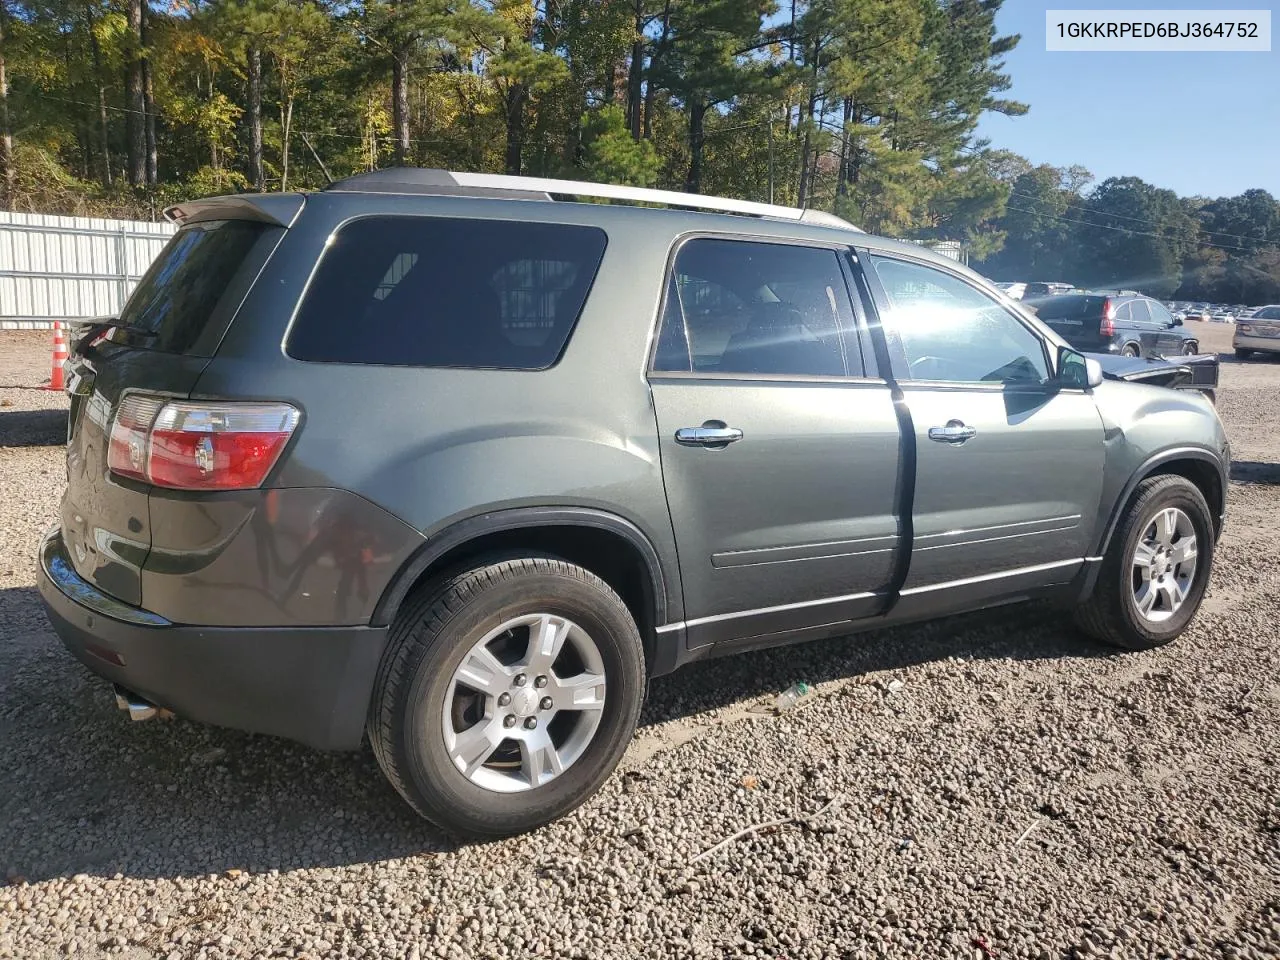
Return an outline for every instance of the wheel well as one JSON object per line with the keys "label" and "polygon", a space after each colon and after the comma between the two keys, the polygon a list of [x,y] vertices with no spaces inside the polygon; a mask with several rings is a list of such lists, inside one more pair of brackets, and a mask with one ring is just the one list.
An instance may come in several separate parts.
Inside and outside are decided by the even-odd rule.
{"label": "wheel well", "polygon": [[635,545],[621,535],[602,528],[565,524],[499,530],[479,535],[452,548],[437,558],[416,577],[405,596],[444,573],[464,569],[483,556],[524,552],[550,554],[582,567],[597,575],[614,589],[632,614],[644,644],[646,663],[652,664],[656,607],[655,586],[644,558]]}
{"label": "wheel well", "polygon": [[1183,477],[1196,486],[1204,496],[1212,514],[1215,533],[1220,534],[1225,493],[1220,475],[1215,467],[1207,461],[1191,458],[1166,462],[1157,465],[1141,478],[1143,480],[1160,475],[1175,475]]}

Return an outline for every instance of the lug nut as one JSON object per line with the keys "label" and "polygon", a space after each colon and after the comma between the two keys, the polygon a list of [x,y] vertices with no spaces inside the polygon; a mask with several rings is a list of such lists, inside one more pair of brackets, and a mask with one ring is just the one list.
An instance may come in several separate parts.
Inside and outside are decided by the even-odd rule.
{"label": "lug nut", "polygon": [[540,702],[540,709],[544,710],[551,710],[553,706],[553,700],[549,697],[544,697]]}
{"label": "lug nut", "polygon": [[548,682],[547,677],[543,675],[540,675],[535,678],[534,684],[536,688],[544,688]]}
{"label": "lug nut", "polygon": [[514,677],[514,685],[517,687],[522,687],[526,685],[528,681],[527,675],[519,674]]}
{"label": "lug nut", "polygon": [[503,722],[504,727],[510,728],[515,726],[516,722],[516,716],[509,714],[504,717]]}
{"label": "lug nut", "polygon": [[508,705],[511,701],[511,695],[507,692],[503,692],[498,696],[497,701],[499,706],[504,707]]}
{"label": "lug nut", "polygon": [[524,728],[531,730],[537,728],[537,719],[534,717],[528,717],[524,723]]}

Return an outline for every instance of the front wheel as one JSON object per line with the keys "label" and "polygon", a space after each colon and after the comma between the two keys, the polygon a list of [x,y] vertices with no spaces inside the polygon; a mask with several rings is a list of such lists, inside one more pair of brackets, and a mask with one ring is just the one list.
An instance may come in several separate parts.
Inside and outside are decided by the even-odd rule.
{"label": "front wheel", "polygon": [[641,641],[632,616],[620,598],[603,580],[581,567],[551,557],[533,556],[490,562],[417,592],[394,622],[370,708],[369,733],[377,760],[393,786],[417,812],[451,833],[476,838],[493,838],[527,831],[567,814],[601,787],[625,751],[636,725],[643,694],[645,673]]}
{"label": "front wheel", "polygon": [[1182,633],[1198,609],[1208,583],[1215,545],[1212,515],[1199,488],[1181,476],[1165,475],[1145,479],[1139,486],[1108,547],[1093,595],[1076,611],[1076,624],[1086,633],[1099,640],[1130,650],[1150,649],[1170,642]]}

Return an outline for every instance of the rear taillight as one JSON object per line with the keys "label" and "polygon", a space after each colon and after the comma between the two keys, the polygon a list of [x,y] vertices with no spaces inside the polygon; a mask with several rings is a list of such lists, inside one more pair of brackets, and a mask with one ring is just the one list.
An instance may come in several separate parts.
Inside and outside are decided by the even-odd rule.
{"label": "rear taillight", "polygon": [[1114,335],[1115,331],[1114,323],[1116,311],[1115,306],[1109,298],[1103,301],[1102,310],[1102,318],[1100,322],[1099,332],[1101,336],[1108,337]]}
{"label": "rear taillight", "polygon": [[192,490],[231,490],[259,487],[274,466],[298,423],[299,413],[295,407],[282,403],[194,402],[166,402],[160,399],[133,394],[123,399],[111,429],[108,464],[113,473],[159,486]]}

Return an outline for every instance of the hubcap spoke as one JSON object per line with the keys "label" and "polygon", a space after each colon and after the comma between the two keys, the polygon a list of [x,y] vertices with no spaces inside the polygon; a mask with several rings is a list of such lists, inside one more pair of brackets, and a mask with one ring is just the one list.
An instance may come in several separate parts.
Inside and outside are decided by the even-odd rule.
{"label": "hubcap spoke", "polygon": [[1174,546],[1171,555],[1171,559],[1174,564],[1183,564],[1196,559],[1197,555],[1197,544],[1194,536],[1187,536],[1179,540]]}
{"label": "hubcap spoke", "polygon": [[562,773],[564,768],[559,752],[547,731],[539,730],[519,740],[521,760],[521,774],[530,787],[534,787],[542,785]]}
{"label": "hubcap spoke", "polygon": [[510,684],[511,671],[498,660],[486,645],[477,645],[468,655],[458,669],[456,676],[456,681],[478,692],[495,695],[507,689]]}
{"label": "hubcap spoke", "polygon": [[1161,546],[1167,547],[1171,545],[1175,532],[1178,513],[1177,509],[1166,509],[1157,514],[1154,520],[1156,532],[1156,539]]}
{"label": "hubcap spoke", "polygon": [[501,726],[486,719],[455,735],[454,743],[449,752],[456,766],[469,777],[488,760],[503,740],[504,736]]}
{"label": "hubcap spoke", "polygon": [[604,707],[606,682],[604,674],[586,672],[567,678],[553,677],[549,683],[556,710],[599,711]]}
{"label": "hubcap spoke", "polygon": [[1156,555],[1156,548],[1152,545],[1140,540],[1135,549],[1134,564],[1135,567],[1149,568]]}
{"label": "hubcap spoke", "polygon": [[1152,612],[1159,594],[1158,586],[1150,582],[1146,582],[1135,597],[1140,613],[1145,617],[1149,617]]}
{"label": "hubcap spoke", "polygon": [[530,643],[527,657],[530,668],[545,671],[549,670],[560,654],[571,628],[570,622],[562,618],[544,614],[529,627]]}

